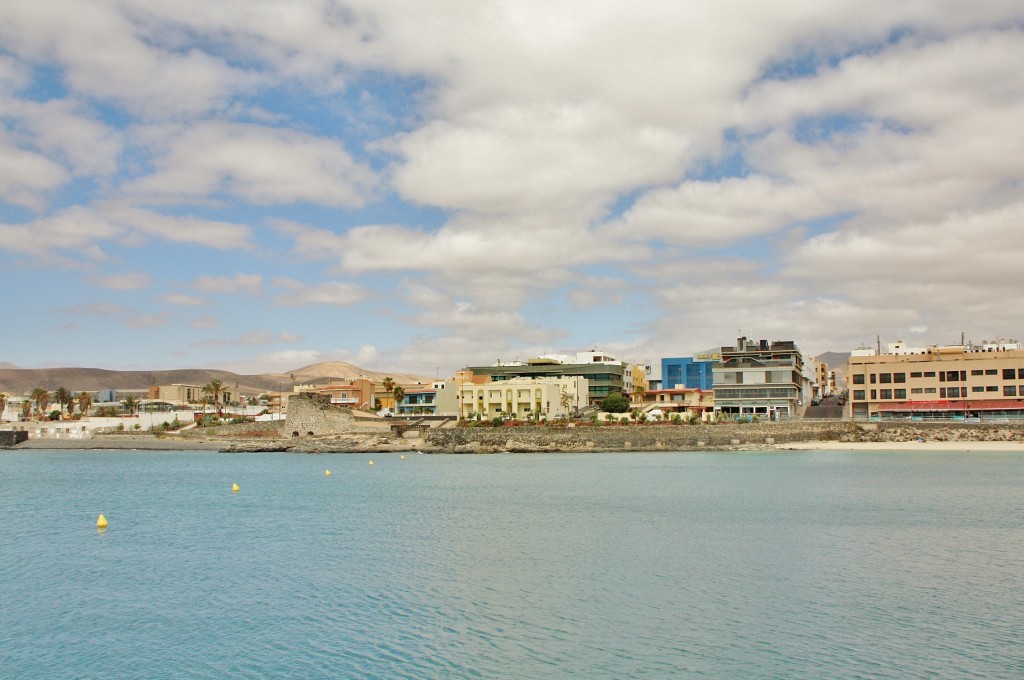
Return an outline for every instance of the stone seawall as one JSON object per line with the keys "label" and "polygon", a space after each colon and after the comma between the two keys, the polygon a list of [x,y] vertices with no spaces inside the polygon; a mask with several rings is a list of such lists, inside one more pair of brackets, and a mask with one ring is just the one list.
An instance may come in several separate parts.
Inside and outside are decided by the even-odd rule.
{"label": "stone seawall", "polygon": [[28,432],[24,431],[4,430],[6,431],[0,431],[0,447],[12,447],[28,440]]}
{"label": "stone seawall", "polygon": [[958,441],[1024,441],[1024,425],[966,425],[915,423],[898,424],[839,422],[794,421],[786,423],[762,423],[695,425],[644,425],[561,427],[479,427],[430,430],[424,437],[424,451],[465,453],[568,451],[626,451],[760,449],[790,443],[815,441],[860,442]]}

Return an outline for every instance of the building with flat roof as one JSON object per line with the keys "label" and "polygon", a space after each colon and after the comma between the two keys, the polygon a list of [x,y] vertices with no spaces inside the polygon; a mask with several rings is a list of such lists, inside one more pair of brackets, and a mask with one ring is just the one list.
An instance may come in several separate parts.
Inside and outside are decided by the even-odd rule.
{"label": "building with flat roof", "polygon": [[699,359],[692,357],[662,358],[661,363],[662,389],[686,388],[691,389],[709,390],[713,389],[713,374],[714,362],[720,360],[720,353],[718,349],[698,354],[705,359]]}
{"label": "building with flat roof", "polygon": [[571,355],[544,355],[527,361],[499,362],[490,366],[470,367],[466,369],[479,376],[487,376],[494,382],[516,378],[564,378],[577,377],[585,379],[588,389],[585,400],[581,394],[581,407],[598,404],[612,392],[618,392],[628,396],[629,389],[624,380],[625,372],[625,363],[603,353],[592,350]]}
{"label": "building with flat roof", "polygon": [[854,419],[911,420],[943,419],[975,421],[1024,420],[1024,350],[1015,340],[961,345],[933,346],[912,351],[864,352],[849,356],[847,379],[849,392],[848,415]]}
{"label": "building with flat roof", "polygon": [[754,341],[740,336],[735,347],[721,347],[721,361],[714,365],[713,372],[715,411],[731,415],[758,417],[773,419],[800,416],[810,391],[809,381],[805,378],[802,354],[793,341]]}
{"label": "building with flat roof", "polygon": [[512,377],[480,384],[468,382],[456,388],[458,392],[459,416],[464,419],[478,416],[482,418],[511,417],[523,420],[533,417],[552,418],[575,416],[585,403],[589,387],[587,379],[578,376],[532,378],[526,377]]}

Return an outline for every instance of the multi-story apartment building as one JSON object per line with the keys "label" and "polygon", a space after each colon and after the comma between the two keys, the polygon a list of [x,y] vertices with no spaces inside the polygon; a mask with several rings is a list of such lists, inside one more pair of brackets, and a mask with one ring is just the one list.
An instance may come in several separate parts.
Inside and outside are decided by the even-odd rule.
{"label": "multi-story apartment building", "polygon": [[945,419],[968,420],[1024,419],[1024,351],[1019,343],[998,341],[973,344],[909,348],[901,342],[889,345],[885,354],[874,350],[855,350],[849,358],[847,379],[849,391],[848,414],[855,419]]}
{"label": "multi-story apartment building", "polygon": [[713,389],[713,369],[715,361],[720,361],[721,357],[720,350],[716,348],[698,354],[693,357],[663,358],[661,362],[661,371],[663,379],[662,388],[666,390],[679,388],[698,389],[707,391]]}
{"label": "multi-story apartment building", "polygon": [[458,393],[459,417],[468,418],[478,415],[483,418],[514,415],[517,419],[526,419],[532,416],[550,418],[574,416],[586,402],[589,387],[587,379],[577,376],[536,378],[513,377],[481,384],[470,382],[457,387]]}
{"label": "multi-story apartment building", "polygon": [[803,374],[803,356],[793,341],[754,341],[740,336],[735,347],[721,347],[721,361],[714,365],[713,374],[715,411],[732,415],[745,415],[774,419],[802,415],[803,407],[808,396],[809,384]]}
{"label": "multi-story apartment building", "polygon": [[491,366],[471,367],[467,369],[477,376],[488,376],[494,382],[519,377],[543,377],[554,378],[579,377],[585,379],[588,387],[586,398],[580,397],[581,407],[597,404],[613,391],[629,395],[629,388],[624,381],[625,371],[625,363],[609,355],[592,350],[571,355],[544,355],[527,361],[499,362]]}

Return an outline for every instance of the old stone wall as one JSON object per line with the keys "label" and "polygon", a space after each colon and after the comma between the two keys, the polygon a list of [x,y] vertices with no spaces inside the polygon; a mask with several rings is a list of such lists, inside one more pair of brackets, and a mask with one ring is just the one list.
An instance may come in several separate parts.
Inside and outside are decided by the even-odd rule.
{"label": "old stone wall", "polygon": [[589,451],[747,449],[804,441],[895,442],[922,440],[929,441],[1024,441],[1024,425],[963,425],[920,423],[875,423],[794,421],[786,423],[756,423],[700,425],[634,425],[562,427],[483,427],[440,429],[428,431],[424,436],[425,448],[437,451],[460,452],[528,451]]}
{"label": "old stone wall", "polygon": [[19,444],[28,440],[28,432],[24,431],[17,431],[7,430],[5,431],[0,431],[0,447],[10,447]]}
{"label": "old stone wall", "polygon": [[302,393],[289,398],[287,418],[282,428],[288,433],[297,432],[299,436],[332,434],[352,432],[356,429],[355,419],[349,408],[332,405],[329,396],[310,393]]}

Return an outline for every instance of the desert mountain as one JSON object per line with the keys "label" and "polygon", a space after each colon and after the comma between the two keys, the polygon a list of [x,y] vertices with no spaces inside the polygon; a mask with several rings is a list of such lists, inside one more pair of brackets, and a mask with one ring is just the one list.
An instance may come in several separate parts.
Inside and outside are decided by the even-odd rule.
{"label": "desert mountain", "polygon": [[217,369],[187,369],[144,371],[120,371],[90,368],[64,368],[32,369],[0,368],[0,392],[11,394],[25,394],[38,387],[51,391],[63,385],[74,392],[110,389],[143,389],[153,385],[187,384],[204,385],[215,379],[221,380],[224,385],[238,385],[243,395],[280,389],[289,390],[293,384],[316,384],[362,376],[379,383],[387,376],[401,384],[414,384],[418,382],[432,382],[431,378],[406,374],[369,371],[343,362],[329,362],[303,367],[287,373],[243,375]]}

